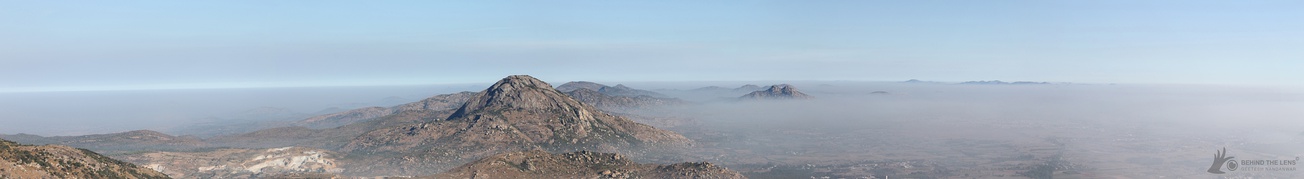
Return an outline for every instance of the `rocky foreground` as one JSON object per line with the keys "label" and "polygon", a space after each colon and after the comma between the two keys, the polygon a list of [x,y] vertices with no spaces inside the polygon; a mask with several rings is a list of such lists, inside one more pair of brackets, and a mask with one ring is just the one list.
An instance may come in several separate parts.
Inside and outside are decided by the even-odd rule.
{"label": "rocky foreground", "polygon": [[0,140],[0,178],[11,179],[48,178],[110,178],[143,179],[170,178],[168,176],[156,171],[129,163],[118,161],[87,150],[57,145],[21,145],[17,143],[5,140]]}

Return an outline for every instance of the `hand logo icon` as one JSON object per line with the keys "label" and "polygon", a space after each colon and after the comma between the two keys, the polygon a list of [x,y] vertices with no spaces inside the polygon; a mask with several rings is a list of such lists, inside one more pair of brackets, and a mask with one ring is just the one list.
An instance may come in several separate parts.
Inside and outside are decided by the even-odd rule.
{"label": "hand logo icon", "polygon": [[1235,157],[1227,157],[1225,147],[1220,151],[1216,151],[1214,158],[1213,164],[1211,166],[1206,172],[1217,174],[1222,174],[1226,172],[1220,171],[1224,163],[1228,163],[1229,159],[1231,162],[1228,167],[1229,170],[1234,171],[1237,166],[1234,160],[1230,160]]}

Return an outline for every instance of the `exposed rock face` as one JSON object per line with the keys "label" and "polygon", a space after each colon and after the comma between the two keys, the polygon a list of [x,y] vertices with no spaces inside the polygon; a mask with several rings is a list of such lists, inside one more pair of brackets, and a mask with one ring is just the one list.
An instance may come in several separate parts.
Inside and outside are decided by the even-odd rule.
{"label": "exposed rock face", "polygon": [[635,89],[619,84],[615,86],[608,86],[598,83],[583,81],[575,81],[566,83],[556,88],[558,91],[565,92],[570,92],[581,89],[587,89],[599,92],[606,95],[615,96],[631,96],[629,97],[647,96],[661,98],[666,98],[666,95],[651,91]]}
{"label": "exposed rock face", "polygon": [[337,155],[329,151],[317,149],[298,147],[285,147],[281,148],[261,149],[220,149],[208,152],[155,152],[125,155],[119,157],[178,178],[261,178],[280,175],[305,173],[316,174],[338,174],[344,170],[337,166]]}
{"label": "exposed rock face", "polygon": [[0,178],[126,178],[139,179],[168,178],[168,176],[153,170],[128,163],[115,160],[87,150],[57,145],[46,145],[42,146],[22,145],[6,140],[0,140]]}
{"label": "exposed rock face", "polygon": [[683,163],[668,165],[641,164],[634,162],[619,154],[589,152],[585,151],[559,154],[554,154],[539,150],[500,153],[453,169],[447,172],[424,178],[686,178],[706,178],[739,179],[745,177],[737,172],[708,163]]}
{"label": "exposed rock face", "polygon": [[104,134],[100,134],[77,136],[65,136],[43,137],[39,136],[22,134],[16,135],[0,135],[0,138],[13,140],[24,143],[35,144],[51,144],[64,145],[104,152],[129,151],[145,149],[164,150],[188,149],[201,147],[207,145],[199,139],[191,137],[178,137],[154,131],[146,130],[136,130],[127,132]]}
{"label": "exposed rock face", "polygon": [[[487,89],[475,95],[445,120],[377,130],[359,136],[342,149],[354,153],[391,153],[415,157],[411,160],[389,161],[395,163],[410,163],[410,169],[389,170],[384,173],[415,174],[426,173],[453,166],[441,166],[437,163],[456,163],[505,151],[540,149],[551,151],[602,150],[610,151],[623,150],[638,150],[663,147],[683,147],[692,141],[678,134],[631,121],[625,118],[604,113],[559,92],[543,81],[524,75],[517,75],[504,78]],[[382,161],[392,159],[376,159]]]}
{"label": "exposed rock face", "polygon": [[778,85],[771,85],[768,89],[761,91],[757,91],[744,95],[739,98],[745,100],[758,99],[807,99],[814,98],[810,96],[799,91],[794,87],[790,85],[786,84],[780,84]]}
{"label": "exposed rock face", "polygon": [[565,93],[569,96],[583,103],[594,106],[603,110],[610,111],[623,111],[648,107],[685,104],[686,102],[678,99],[670,98],[659,98],[648,96],[638,96],[634,97],[626,96],[614,96],[608,95],[589,89],[579,89]]}
{"label": "exposed rock face", "polygon": [[317,129],[332,128],[377,118],[398,113],[416,111],[436,111],[453,109],[458,107],[472,96],[476,94],[475,92],[459,92],[459,93],[436,95],[419,101],[386,108],[384,107],[369,107],[311,117],[298,122],[294,125]]}

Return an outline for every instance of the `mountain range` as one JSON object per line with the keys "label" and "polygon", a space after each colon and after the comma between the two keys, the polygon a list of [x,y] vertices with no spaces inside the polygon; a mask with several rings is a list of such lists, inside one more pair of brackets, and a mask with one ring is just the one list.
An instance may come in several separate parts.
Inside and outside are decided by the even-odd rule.
{"label": "mountain range", "polygon": [[473,97],[447,118],[440,120],[429,120],[416,124],[374,130],[357,137],[342,148],[343,152],[411,156],[420,156],[418,160],[407,161],[400,158],[384,157],[374,158],[381,161],[403,163],[404,169],[382,171],[413,174],[417,171],[441,170],[451,166],[430,164],[435,163],[463,163],[473,159],[503,152],[536,149],[554,152],[589,150],[617,152],[634,152],[662,148],[686,147],[691,141],[678,134],[631,121],[623,117],[608,114],[563,94],[546,83],[527,75],[514,75],[503,79]]}
{"label": "mountain range", "polygon": [[636,89],[628,87],[622,84],[618,84],[615,86],[609,86],[597,83],[585,81],[575,81],[571,82],[565,83],[555,88],[561,92],[569,92],[581,89],[589,89],[606,95],[615,96],[623,96],[634,97],[645,96],[659,98],[670,98],[666,95],[651,91]]}
{"label": "mountain range", "polygon": [[[367,176],[431,176],[455,167],[470,168],[485,166],[473,162],[494,156],[530,154],[542,159],[564,156],[599,156],[613,155],[662,162],[682,160],[681,152],[692,146],[693,141],[679,134],[634,121],[606,111],[685,103],[679,99],[654,97],[622,85],[608,86],[594,83],[598,89],[578,88],[565,93],[538,79],[525,75],[512,75],[479,92],[466,92],[438,95],[415,102],[389,107],[367,107],[311,117],[295,122],[293,126],[269,128],[252,132],[201,139],[189,136],[178,137],[146,130],[107,134],[45,137],[25,134],[0,136],[6,138],[45,144],[56,144],[88,147],[94,150],[112,152],[112,156],[176,177],[185,178],[254,178],[277,177]],[[737,173],[706,163],[689,163],[670,165],[638,164],[624,158],[625,168],[599,175],[665,178],[698,178],[702,176],[741,177]],[[525,176],[595,176],[602,171],[594,171],[581,175],[563,175],[535,172]],[[539,163],[541,167],[570,168],[574,166],[553,166],[579,163]],[[447,172],[445,176],[463,176],[461,170]],[[572,153],[586,150],[593,153]]]}

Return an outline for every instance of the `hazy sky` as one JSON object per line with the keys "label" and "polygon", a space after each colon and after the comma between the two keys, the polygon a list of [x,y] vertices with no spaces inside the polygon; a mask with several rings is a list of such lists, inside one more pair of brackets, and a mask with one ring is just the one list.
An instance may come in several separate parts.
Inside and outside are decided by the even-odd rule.
{"label": "hazy sky", "polygon": [[1127,1],[708,1],[641,2],[621,1],[509,1],[386,1],[382,2],[286,1],[0,1],[0,92],[22,91],[412,84],[491,82],[509,74],[531,74],[549,81],[589,80],[598,81],[763,80],[864,80],[868,81],[917,79],[947,81],[988,80],[1060,81],[1094,83],[1174,83],[1300,85],[1304,83],[1304,1]]}

